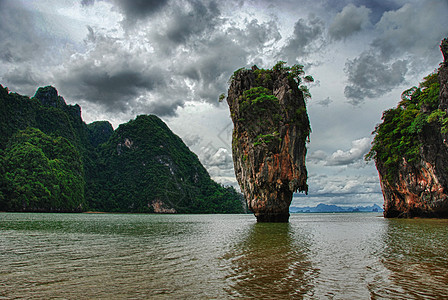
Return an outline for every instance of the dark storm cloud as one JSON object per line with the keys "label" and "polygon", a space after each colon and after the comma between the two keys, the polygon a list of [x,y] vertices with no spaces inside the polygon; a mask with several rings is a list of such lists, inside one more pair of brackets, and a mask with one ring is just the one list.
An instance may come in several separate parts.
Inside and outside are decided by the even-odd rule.
{"label": "dark storm cloud", "polygon": [[391,0],[353,0],[355,1],[350,1],[348,2],[352,2],[356,5],[359,6],[365,6],[381,14],[380,17],[385,12],[399,9],[402,5],[403,1]]}
{"label": "dark storm cloud", "polygon": [[[341,12],[346,6],[351,5],[358,7],[364,6],[370,10],[369,18],[371,23],[374,24],[378,22],[381,18],[384,12],[397,10],[403,5],[403,1],[399,0],[336,0],[324,0],[320,1],[313,1],[318,5],[322,7],[324,13],[330,13],[330,15],[334,14],[337,12]],[[317,6],[313,8],[316,10]]]}
{"label": "dark storm cloud", "polygon": [[234,35],[236,40],[238,41],[240,45],[246,48],[261,49],[269,44],[277,42],[281,39],[281,35],[278,27],[276,22],[272,21],[260,24],[257,19],[254,19],[249,22],[247,22],[245,28],[233,28],[229,29],[229,34]]}
{"label": "dark storm cloud", "polygon": [[218,95],[227,90],[227,82],[231,74],[236,70],[249,64],[254,63],[258,54],[268,45],[280,39],[280,35],[276,24],[271,22],[260,23],[256,20],[246,23],[244,28],[231,28],[223,32],[215,32],[208,40],[198,39],[194,41],[190,52],[185,52],[178,57],[179,66],[181,69],[181,74],[187,77],[195,83],[195,94],[198,100],[204,100],[213,103],[217,103]]}
{"label": "dark storm cloud", "polygon": [[381,96],[385,94],[401,84],[405,81],[405,76],[408,70],[408,61],[404,60],[398,60],[393,62],[385,61],[380,56],[375,53],[368,51],[369,52],[364,52],[358,57],[352,60],[348,60],[346,64],[345,70],[348,76],[348,81],[351,83],[344,88],[344,93],[348,100],[348,102],[354,105],[358,105],[364,102],[365,98],[373,98]]}
{"label": "dark storm cloud", "polygon": [[164,80],[159,77],[160,73],[158,69],[148,71],[128,69],[123,68],[117,71],[110,71],[102,67],[98,68],[90,65],[81,65],[76,68],[72,67],[68,75],[59,79],[58,84],[71,98],[80,99],[102,105],[109,111],[127,112],[135,103],[134,101],[141,95],[154,89],[156,85],[162,85]]}
{"label": "dark storm cloud", "polygon": [[217,103],[218,95],[224,92],[227,88],[227,82],[231,74],[238,68],[246,66],[249,52],[244,48],[224,34],[220,34],[209,41],[205,44],[200,43],[198,48],[191,54],[186,53],[178,58],[180,62],[182,70],[182,74],[189,77],[195,83],[195,94],[198,100],[204,100],[213,103]]}
{"label": "dark storm cloud", "polygon": [[408,3],[396,10],[385,12],[380,20],[375,26],[378,36],[373,39],[369,49],[361,53],[357,58],[347,60],[345,71],[348,77],[349,84],[345,88],[344,92],[350,103],[354,105],[360,104],[367,98],[375,98],[386,94],[396,87],[405,82],[405,76],[410,72],[414,73],[431,66],[435,68],[442,58],[438,46],[442,38],[448,36],[448,1],[420,1],[412,5]]}
{"label": "dark storm cloud", "polygon": [[95,33],[93,29],[89,28],[88,38],[85,42],[93,48],[84,55],[75,56],[56,74],[55,79],[57,86],[61,88],[67,97],[76,101],[82,100],[103,106],[106,110],[114,112],[127,112],[136,107],[140,107],[144,109],[151,109],[165,115],[173,112],[166,112],[179,106],[179,101],[171,98],[160,100],[160,108],[148,99],[146,104],[141,102],[141,97],[145,98],[149,92],[157,90],[166,90],[168,85],[169,77],[167,70],[152,63],[147,53],[140,48],[135,49],[131,51],[122,40]]}
{"label": "dark storm cloud", "polygon": [[14,1],[2,0],[0,3],[0,62],[2,66],[0,69],[0,83],[13,91],[28,95],[32,95],[40,84],[48,84],[51,74],[45,68],[52,65],[58,56],[56,48],[52,47],[57,43],[57,39],[53,37],[46,31],[40,31],[38,26],[47,26],[38,18],[36,18],[37,14],[29,10],[19,1]]}
{"label": "dark storm cloud", "polygon": [[339,13],[335,17],[328,30],[329,36],[335,40],[339,40],[344,39],[350,36],[355,33],[360,31],[369,23],[369,19],[370,9],[366,8],[365,6],[357,7],[353,4],[349,4]]}
{"label": "dark storm cloud", "polygon": [[175,44],[183,44],[192,36],[199,36],[207,30],[213,30],[215,26],[218,22],[217,21],[220,12],[215,2],[211,2],[206,4],[198,1],[190,1],[190,8],[186,10],[182,10],[180,6],[173,9],[173,13],[170,17],[166,31],[166,35],[169,40]]}
{"label": "dark storm cloud", "polygon": [[297,21],[294,26],[294,32],[292,37],[287,40],[286,44],[280,52],[280,55],[284,57],[291,63],[297,60],[297,59],[301,60],[303,58],[316,51],[323,46],[323,39],[324,25],[323,21],[319,18],[315,16],[310,16],[307,20],[302,18]]}
{"label": "dark storm cloud", "polygon": [[359,6],[364,6],[371,10],[370,17],[372,24],[374,24],[380,20],[384,13],[384,12],[397,10],[398,9],[402,6],[402,1],[392,0],[357,0],[353,1],[349,1],[354,3],[354,5]]}
{"label": "dark storm cloud", "polygon": [[172,117],[176,115],[176,112],[178,108],[183,107],[185,103],[183,99],[169,99],[161,97],[162,98],[158,101],[154,101],[146,103],[143,103],[142,107],[146,112],[157,115],[157,116]]}
{"label": "dark storm cloud", "polygon": [[[164,7],[168,2],[168,0],[113,0],[114,3],[121,9],[124,14],[127,21],[131,23],[135,22],[136,19],[143,19],[150,16]],[[90,2],[94,0],[83,0],[83,2]]]}
{"label": "dark storm cloud", "polygon": [[149,36],[154,42],[154,47],[158,50],[160,55],[172,56],[179,46],[184,46],[197,40],[202,40],[206,41],[216,31],[216,27],[221,21],[219,8],[214,1],[207,2],[193,1],[183,1],[181,2],[175,2],[164,11],[164,18],[158,20],[157,24],[152,27]]}
{"label": "dark storm cloud", "polygon": [[57,83],[74,102],[78,99],[101,105],[108,111],[124,112],[139,109],[162,116],[174,116],[178,108],[183,106],[186,101],[206,101],[217,105],[218,95],[226,91],[228,78],[237,69],[244,67],[264,49],[281,38],[277,25],[273,21],[261,23],[256,20],[251,20],[239,27],[230,26],[226,27],[216,26],[221,22],[220,11],[214,2],[185,1],[167,5],[159,15],[148,23],[146,41],[131,44],[126,38],[113,38],[88,27],[88,33],[85,42],[90,51],[75,57],[69,62],[65,64],[62,72],[56,76]]}
{"label": "dark storm cloud", "polygon": [[95,0],[82,0],[81,3],[83,6],[87,6],[92,5],[94,4]]}

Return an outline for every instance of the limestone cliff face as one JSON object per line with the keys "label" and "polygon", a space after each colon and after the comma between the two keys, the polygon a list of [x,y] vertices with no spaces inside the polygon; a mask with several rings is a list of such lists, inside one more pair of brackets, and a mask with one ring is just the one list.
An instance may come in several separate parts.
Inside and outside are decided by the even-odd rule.
{"label": "limestone cliff face", "polygon": [[[388,176],[389,168],[388,161],[376,154],[375,161],[379,174],[384,200],[384,217],[439,217],[444,218],[448,217],[448,134],[446,129],[448,101],[448,42],[446,38],[442,43],[441,49],[444,56],[444,61],[441,65],[437,74],[438,86],[437,82],[414,93],[410,99],[411,103],[422,102],[419,113],[409,128],[414,124],[418,124],[418,119],[425,120],[420,130],[416,130],[415,139],[418,145],[418,154],[416,159],[404,156],[400,158],[395,176]],[[431,89],[436,87],[440,90],[437,98],[437,93],[431,102],[430,97],[426,97],[425,93],[430,94]],[[411,106],[407,104],[400,104],[404,110]],[[383,115],[383,124],[388,120]]]}
{"label": "limestone cliff face", "polygon": [[259,222],[287,222],[289,218],[289,208],[294,192],[299,191],[307,192],[307,172],[305,164],[306,148],[306,141],[309,137],[310,127],[303,92],[299,89],[296,81],[287,69],[280,68],[271,70],[261,70],[254,66],[251,70],[245,69],[237,71],[233,76],[228,92],[227,100],[234,125],[232,146],[235,174],[246,199],[248,207],[255,215]]}
{"label": "limestone cliff face", "polygon": [[448,197],[446,193],[447,189],[446,182],[440,179],[438,167],[426,161],[422,160],[417,166],[413,166],[404,160],[401,167],[398,180],[392,184],[382,176],[381,167],[377,166],[379,171],[381,187],[383,192],[384,200],[384,216],[388,218],[399,217],[448,217]]}

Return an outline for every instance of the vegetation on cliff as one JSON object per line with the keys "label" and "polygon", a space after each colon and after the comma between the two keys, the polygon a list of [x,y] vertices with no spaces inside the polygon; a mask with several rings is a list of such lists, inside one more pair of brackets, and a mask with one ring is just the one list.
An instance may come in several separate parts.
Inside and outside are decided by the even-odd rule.
{"label": "vegetation on cliff", "polygon": [[214,182],[196,157],[175,134],[156,116],[140,116],[136,119],[120,126],[115,132],[109,122],[104,121],[85,124],[81,117],[81,108],[77,105],[67,105],[56,89],[50,86],[38,89],[34,97],[30,98],[13,93],[0,86],[0,185],[0,211],[76,211],[95,210],[122,212],[173,212],[196,213],[234,213],[243,212],[242,197],[231,187],[224,187]]}
{"label": "vegetation on cliff", "polygon": [[445,112],[438,108],[439,104],[439,91],[440,85],[438,79],[438,73],[436,72],[425,77],[418,87],[413,87],[407,90],[402,93],[401,100],[396,108],[390,109],[384,112],[382,118],[383,122],[376,127],[373,133],[375,136],[370,152],[366,155],[366,160],[373,159],[382,163],[387,171],[386,178],[389,182],[394,182],[398,174],[400,164],[404,158],[408,163],[412,164],[420,161],[421,154],[420,150],[423,145],[423,141],[421,135],[425,129],[433,123],[438,123],[441,133],[446,133],[448,130],[448,119]]}
{"label": "vegetation on cliff", "polygon": [[[300,136],[305,140],[309,139],[311,130],[305,106],[300,106],[296,107],[297,103],[292,102],[280,104],[279,99],[273,94],[275,89],[279,88],[275,82],[279,76],[285,78],[290,87],[297,87],[300,92],[303,100],[312,97],[307,87],[304,83],[314,82],[313,76],[305,75],[302,65],[296,64],[289,68],[284,61],[280,61],[271,69],[261,69],[255,66],[252,69],[254,81],[249,89],[243,91],[238,98],[238,122],[248,124],[246,130],[254,146],[265,146],[275,141],[282,142],[279,133],[284,125],[294,123],[301,128],[303,132]],[[249,70],[243,68],[234,72],[229,82],[231,83],[241,74]]]}

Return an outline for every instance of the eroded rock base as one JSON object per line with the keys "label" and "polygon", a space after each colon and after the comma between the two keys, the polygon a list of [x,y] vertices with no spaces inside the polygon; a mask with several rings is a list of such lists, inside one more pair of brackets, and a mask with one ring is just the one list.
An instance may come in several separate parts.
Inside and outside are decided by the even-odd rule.
{"label": "eroded rock base", "polygon": [[431,218],[448,219],[448,208],[444,208],[439,211],[428,211],[420,209],[414,209],[408,210],[404,212],[396,209],[393,209],[385,210],[383,214],[385,218]]}

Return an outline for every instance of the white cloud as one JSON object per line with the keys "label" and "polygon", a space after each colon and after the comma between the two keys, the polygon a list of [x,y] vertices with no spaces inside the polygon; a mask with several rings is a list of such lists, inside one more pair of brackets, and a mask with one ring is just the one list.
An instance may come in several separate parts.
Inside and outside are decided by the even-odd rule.
{"label": "white cloud", "polygon": [[307,154],[306,158],[307,162],[311,162],[318,163],[324,161],[328,158],[328,155],[323,151],[321,150],[317,150]]}
{"label": "white cloud", "polygon": [[352,4],[348,4],[341,12],[336,15],[333,21],[328,30],[330,37],[336,40],[344,39],[360,31],[369,24],[369,14],[372,11],[364,6],[357,7]]}
{"label": "white cloud", "polygon": [[201,148],[201,152],[199,153],[199,157],[201,161],[205,166],[212,167],[219,167],[223,169],[233,169],[233,160],[231,154],[227,149],[223,148],[216,149],[211,145],[209,145]]}
{"label": "white cloud", "polygon": [[371,139],[366,137],[352,141],[350,149],[345,151],[343,150],[337,150],[330,155],[325,152],[321,150],[317,150],[312,152],[307,155],[307,162],[317,164],[322,163],[326,166],[348,166],[358,164],[363,162],[364,156],[370,149],[371,145]]}
{"label": "white cloud", "polygon": [[425,0],[412,3],[407,3],[397,10],[385,12],[380,20],[376,25],[376,30],[380,33],[378,37],[372,41],[372,45],[375,49],[379,50],[383,56],[388,57],[406,54],[407,53],[417,56],[430,55],[422,58],[429,59],[431,63],[439,63],[439,58],[432,55],[438,53],[438,46],[440,42],[448,33],[448,17],[448,1]]}
{"label": "white cloud", "polygon": [[333,166],[348,165],[353,164],[362,160],[365,154],[369,151],[370,147],[371,139],[369,138],[364,138],[352,141],[352,146],[350,150],[346,151],[338,150],[331,155],[327,160],[326,165]]}
{"label": "white cloud", "polygon": [[378,204],[380,206],[383,200],[378,178],[375,173],[374,175],[334,175],[330,176],[324,175],[311,175],[308,180],[310,188],[308,195],[298,194],[294,194],[293,205],[298,206],[305,206],[320,203],[342,205],[348,205],[353,203],[367,205]]}

